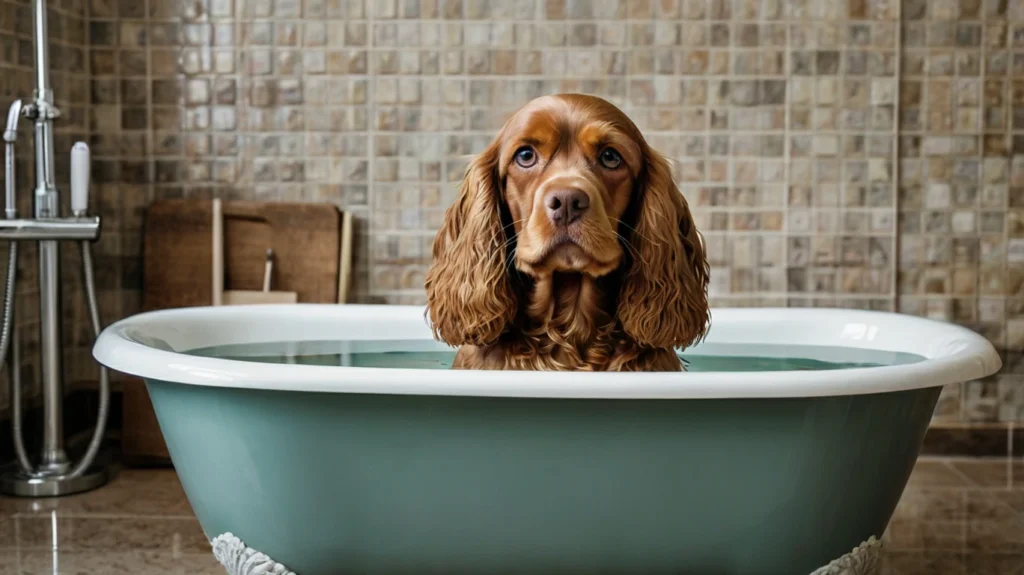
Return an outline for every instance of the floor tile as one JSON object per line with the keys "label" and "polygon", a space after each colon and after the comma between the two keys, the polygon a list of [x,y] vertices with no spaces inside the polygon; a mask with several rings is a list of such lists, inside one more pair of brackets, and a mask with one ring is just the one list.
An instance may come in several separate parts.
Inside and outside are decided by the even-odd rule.
{"label": "floor tile", "polygon": [[968,484],[967,478],[953,469],[946,460],[933,458],[921,458],[914,469],[908,482],[908,488],[926,487],[962,487]]}
{"label": "floor tile", "polygon": [[965,540],[964,522],[960,521],[923,521],[894,519],[890,524],[883,540],[887,549],[907,551],[915,551],[931,549],[962,551]]}
{"label": "floor tile", "polygon": [[[128,573],[140,575],[223,575],[224,571],[213,558],[209,544],[191,510],[174,472],[170,470],[122,470],[111,484],[97,491],[72,497],[36,500],[0,498],[0,575],[119,575]],[[884,535],[882,575],[1024,575],[1024,461],[976,460],[929,457],[920,459]],[[59,550],[55,556],[52,549],[55,540]]]}
{"label": "floor tile", "polygon": [[17,538],[16,547],[23,549],[47,549],[52,547],[55,537],[59,548],[69,550],[122,551],[169,551],[204,552],[209,550],[209,543],[195,518],[89,517],[57,517],[41,515],[20,516],[16,517]]}
{"label": "floor tile", "polygon": [[964,475],[972,486],[1009,488],[1011,484],[1011,475],[1012,463],[1006,459],[992,459],[964,460],[957,459],[950,461],[950,466],[958,472]]}
{"label": "floor tile", "polygon": [[993,574],[1000,575],[1024,575],[1024,554],[999,554],[967,553],[964,563],[967,575],[976,575]]}
{"label": "floor tile", "polygon": [[0,498],[0,512],[31,514],[54,511],[63,516],[98,514],[124,516],[140,516],[191,517],[192,513],[180,484],[173,470],[168,469],[150,470],[129,470],[119,471],[109,484],[92,492],[65,497],[41,499],[11,498]]}
{"label": "floor tile", "polygon": [[968,520],[965,535],[965,543],[967,550],[974,552],[993,553],[1019,553],[1024,554],[1024,520],[1015,519],[1008,521],[984,520]]}
{"label": "floor tile", "polygon": [[8,571],[0,570],[5,575],[79,575],[224,575],[225,571],[208,552],[203,554],[124,552],[62,552],[57,555],[47,551],[26,551],[18,554],[0,555],[0,559],[6,564]]}
{"label": "floor tile", "polygon": [[931,520],[944,521],[955,521],[962,520],[965,515],[965,493],[962,489],[922,487],[918,489],[910,488],[906,489],[893,515],[893,520],[906,520],[927,521]]}
{"label": "floor tile", "polygon": [[966,575],[964,558],[961,552],[941,551],[887,551],[883,557],[881,575]]}

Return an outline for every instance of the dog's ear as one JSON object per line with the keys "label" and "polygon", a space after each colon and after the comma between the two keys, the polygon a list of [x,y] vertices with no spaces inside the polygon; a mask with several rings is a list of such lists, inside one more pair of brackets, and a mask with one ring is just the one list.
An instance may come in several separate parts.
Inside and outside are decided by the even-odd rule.
{"label": "dog's ear", "polygon": [[453,346],[470,344],[480,346],[493,344],[515,318],[517,302],[506,264],[507,244],[501,217],[502,201],[498,173],[498,140],[474,159],[467,169],[459,195],[455,203],[447,210],[443,224],[433,243],[433,263],[427,274],[425,284],[428,302],[428,315],[435,337]]}
{"label": "dog's ear", "polygon": [[701,339],[708,329],[710,317],[707,300],[709,272],[701,236],[696,229],[688,205],[673,180],[667,160],[644,144],[645,167],[635,191],[633,214],[635,228],[622,230],[634,250],[620,292],[617,313],[625,332],[641,345],[659,348],[686,347]]}

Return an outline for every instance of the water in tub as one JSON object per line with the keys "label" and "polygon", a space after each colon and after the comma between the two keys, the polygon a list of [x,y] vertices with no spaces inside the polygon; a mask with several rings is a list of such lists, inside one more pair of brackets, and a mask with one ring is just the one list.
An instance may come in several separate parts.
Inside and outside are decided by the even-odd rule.
{"label": "water in tub", "polygon": [[[455,356],[454,350],[433,341],[415,340],[348,340],[344,341],[301,341],[254,343],[216,346],[197,349],[187,352],[194,355],[254,362],[385,368],[431,369],[449,369]],[[912,363],[924,358],[907,353],[843,347],[758,344],[716,344],[706,343],[680,352],[690,372],[728,372],[848,369]]]}

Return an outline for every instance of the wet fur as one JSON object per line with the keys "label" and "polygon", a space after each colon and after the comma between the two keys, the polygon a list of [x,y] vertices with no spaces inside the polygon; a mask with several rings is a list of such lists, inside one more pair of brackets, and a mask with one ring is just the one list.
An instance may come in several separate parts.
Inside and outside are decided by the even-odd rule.
{"label": "wet fur", "polygon": [[[674,371],[684,369],[674,349],[690,345],[704,336],[710,320],[707,302],[708,268],[701,239],[686,201],[673,182],[667,161],[648,146],[639,131],[620,111],[601,99],[586,96],[564,95],[549,98],[554,117],[573,113],[575,125],[584,125],[588,122],[613,122],[634,141],[642,159],[631,184],[629,203],[615,231],[621,248],[617,266],[605,275],[551,272],[516,262],[517,239],[499,163],[503,140],[515,127],[515,115],[487,150],[475,158],[467,170],[459,196],[448,212],[433,245],[433,264],[427,275],[428,317],[436,338],[459,348],[454,367],[472,369],[630,371]],[[515,206],[519,212],[529,212],[529,206]]]}

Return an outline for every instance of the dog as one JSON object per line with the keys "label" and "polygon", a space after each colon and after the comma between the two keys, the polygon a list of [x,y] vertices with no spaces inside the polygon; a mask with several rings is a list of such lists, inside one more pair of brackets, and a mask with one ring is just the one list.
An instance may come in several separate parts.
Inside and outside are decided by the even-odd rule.
{"label": "dog", "polygon": [[427,316],[435,338],[458,348],[453,369],[621,371],[677,371],[686,369],[675,350],[701,340],[711,324],[706,294],[710,272],[702,241],[687,203],[672,179],[669,162],[649,146],[635,124],[614,105],[596,96],[563,94],[537,98],[513,113],[488,148],[468,165],[458,198],[448,210],[433,244],[433,262],[426,276]]}

